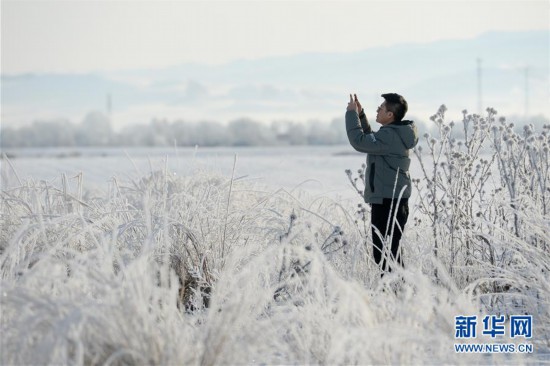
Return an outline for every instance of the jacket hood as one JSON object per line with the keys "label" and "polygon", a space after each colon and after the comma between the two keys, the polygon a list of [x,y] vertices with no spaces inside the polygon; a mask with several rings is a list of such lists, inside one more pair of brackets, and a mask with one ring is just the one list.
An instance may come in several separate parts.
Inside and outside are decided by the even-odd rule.
{"label": "jacket hood", "polygon": [[416,126],[414,122],[410,120],[403,120],[399,121],[396,121],[386,126],[394,129],[398,134],[407,149],[411,149],[415,147],[418,142],[418,134]]}

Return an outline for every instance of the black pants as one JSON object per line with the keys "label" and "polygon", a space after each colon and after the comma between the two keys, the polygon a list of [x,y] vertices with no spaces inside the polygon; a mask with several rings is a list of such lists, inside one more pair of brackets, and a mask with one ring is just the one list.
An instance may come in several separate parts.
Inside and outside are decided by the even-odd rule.
{"label": "black pants", "polygon": [[[382,271],[382,275],[386,272],[392,272],[392,265],[397,264],[403,267],[403,264],[400,247],[400,242],[405,225],[409,216],[408,199],[402,199],[397,206],[397,200],[388,199],[384,199],[382,204],[371,204],[371,216],[373,247],[373,256],[375,261],[380,267]],[[391,239],[391,248],[386,248],[390,243]]]}

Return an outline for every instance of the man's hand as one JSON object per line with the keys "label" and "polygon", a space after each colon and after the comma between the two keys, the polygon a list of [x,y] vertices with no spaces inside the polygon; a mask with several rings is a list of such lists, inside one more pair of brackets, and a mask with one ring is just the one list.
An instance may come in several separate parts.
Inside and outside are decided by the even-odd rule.
{"label": "man's hand", "polygon": [[354,94],[354,99],[356,106],[357,104],[357,109],[358,113],[361,113],[362,109],[363,110],[362,106],[358,100],[357,96],[358,95]]}
{"label": "man's hand", "polygon": [[347,111],[356,111],[358,114],[360,109],[358,109],[357,102],[357,97],[354,101],[352,94],[350,94],[350,100],[347,107]]}

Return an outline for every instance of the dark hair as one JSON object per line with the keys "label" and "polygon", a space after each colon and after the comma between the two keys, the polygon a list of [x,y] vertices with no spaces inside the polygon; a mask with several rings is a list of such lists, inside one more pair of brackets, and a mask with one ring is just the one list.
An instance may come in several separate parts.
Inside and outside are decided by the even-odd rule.
{"label": "dark hair", "polygon": [[393,113],[395,121],[401,121],[405,115],[408,110],[408,104],[404,97],[398,94],[394,93],[388,93],[380,95],[385,99],[386,103],[386,108],[388,111]]}

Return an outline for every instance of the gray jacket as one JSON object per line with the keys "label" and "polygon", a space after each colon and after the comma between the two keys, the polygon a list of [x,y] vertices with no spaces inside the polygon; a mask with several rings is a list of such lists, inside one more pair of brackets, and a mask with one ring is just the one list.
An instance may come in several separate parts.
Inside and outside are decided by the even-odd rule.
{"label": "gray jacket", "polygon": [[406,120],[394,122],[388,125],[382,126],[377,132],[373,132],[364,114],[360,118],[356,111],[347,111],[345,117],[347,134],[351,145],[356,151],[367,153],[366,183],[364,198],[366,203],[382,203],[384,198],[398,198],[402,189],[405,188],[402,198],[409,198],[411,194],[411,181],[409,173],[410,162],[409,151],[418,143],[418,134],[414,122]]}

